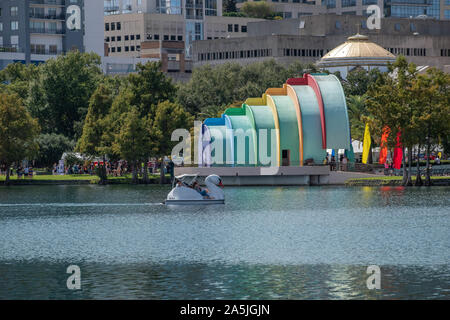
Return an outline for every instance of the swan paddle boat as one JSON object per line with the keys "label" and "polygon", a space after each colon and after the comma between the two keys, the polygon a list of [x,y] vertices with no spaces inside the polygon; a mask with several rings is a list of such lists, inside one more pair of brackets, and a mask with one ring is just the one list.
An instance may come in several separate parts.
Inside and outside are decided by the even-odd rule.
{"label": "swan paddle boat", "polygon": [[209,175],[204,181],[206,188],[200,188],[201,177],[200,179],[197,174],[193,175],[185,174],[184,175],[176,176],[173,183],[173,188],[170,193],[169,193],[165,202],[166,205],[193,205],[216,204],[224,204],[224,195],[222,179],[217,174]]}

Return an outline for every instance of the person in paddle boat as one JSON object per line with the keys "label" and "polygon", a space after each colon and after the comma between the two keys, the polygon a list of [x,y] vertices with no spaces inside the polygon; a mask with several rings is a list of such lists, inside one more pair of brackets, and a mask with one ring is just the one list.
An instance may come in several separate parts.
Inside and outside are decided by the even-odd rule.
{"label": "person in paddle boat", "polygon": [[175,177],[173,184],[173,188],[167,196],[165,204],[219,204],[224,204],[224,196],[222,179],[218,175],[212,174],[205,178],[204,181],[206,188],[200,186],[198,174],[186,174]]}
{"label": "person in paddle boat", "polygon": [[203,197],[205,199],[213,199],[213,198],[209,196],[208,191],[207,189],[202,189],[198,182],[194,182],[193,187],[193,189],[200,193]]}

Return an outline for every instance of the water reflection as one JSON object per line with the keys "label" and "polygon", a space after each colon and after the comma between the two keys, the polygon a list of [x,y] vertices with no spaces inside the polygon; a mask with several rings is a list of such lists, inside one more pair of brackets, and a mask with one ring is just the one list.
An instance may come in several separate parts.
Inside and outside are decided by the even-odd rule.
{"label": "water reflection", "polygon": [[[150,299],[281,299],[366,299],[449,298],[450,282],[450,209],[449,187],[421,188],[374,187],[358,188],[310,187],[270,187],[226,188],[226,205],[217,206],[167,207],[161,204],[168,191],[168,187],[150,186],[32,186],[24,187],[0,188],[0,298],[65,299],[145,298]],[[82,291],[73,292],[66,289],[66,267],[72,264],[80,265],[82,272]],[[366,266],[378,264],[382,270],[382,291],[367,290]]]}
{"label": "water reflection", "polygon": [[381,266],[382,278],[381,290],[368,290],[366,286],[366,266],[351,265],[300,265],[296,266],[262,265],[184,264],[144,264],[116,265],[80,263],[82,274],[82,288],[79,292],[66,289],[66,281],[68,276],[65,272],[66,264],[37,263],[15,263],[13,269],[11,264],[0,264],[0,299],[150,299],[446,299],[450,298],[450,271],[448,266],[423,267],[417,266]]}

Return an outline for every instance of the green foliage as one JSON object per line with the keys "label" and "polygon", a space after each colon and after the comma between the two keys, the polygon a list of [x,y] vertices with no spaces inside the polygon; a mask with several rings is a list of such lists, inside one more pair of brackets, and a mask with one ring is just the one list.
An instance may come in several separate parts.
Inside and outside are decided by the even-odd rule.
{"label": "green foliage", "polygon": [[[223,11],[224,11],[223,15],[226,16],[226,14],[233,13],[237,13],[236,2],[236,0],[223,0]],[[230,16],[232,15],[227,15]]]}
{"label": "green foliage", "polygon": [[249,17],[254,18],[266,18],[272,16],[274,12],[274,8],[272,4],[267,2],[268,1],[258,1],[256,2],[245,2],[241,8],[241,11]]}
{"label": "green foliage", "polygon": [[223,16],[230,17],[247,17],[245,13],[241,12],[223,12]]}
{"label": "green foliage", "polygon": [[167,101],[163,101],[157,105],[154,119],[152,125],[153,135],[157,135],[154,140],[155,148],[159,156],[162,156],[170,154],[171,150],[179,141],[171,141],[172,132],[177,129],[186,129],[193,126],[193,118],[189,113],[185,111],[181,105]]}
{"label": "green foliage", "polygon": [[29,89],[29,85],[30,81],[37,78],[39,74],[39,67],[33,64],[26,65],[19,62],[15,63],[7,64],[6,68],[0,71],[0,82],[3,82],[0,85],[0,92],[16,93],[23,101],[28,97]]}
{"label": "green foliage", "polygon": [[[17,94],[10,94],[0,93],[0,161],[6,165],[8,169],[13,162],[17,162],[27,158],[31,159],[38,152],[38,146],[36,139],[39,133],[39,127],[37,121],[31,117],[23,105],[22,101]],[[9,171],[7,174],[7,183],[9,178]]]}
{"label": "green foliage", "polygon": [[351,133],[352,139],[355,139],[359,141],[363,141],[364,137],[365,123],[365,119],[368,115],[368,112],[366,102],[366,96],[349,95],[351,96],[347,96],[347,105],[350,125],[351,127]]}
{"label": "green foliage", "polygon": [[32,115],[38,119],[44,133],[51,133],[62,134],[71,139],[78,138],[81,134],[83,122],[87,112],[90,97],[95,90],[101,77],[100,61],[100,57],[94,54],[81,53],[72,51],[64,55],[60,55],[55,59],[51,59],[39,67],[40,71],[38,77],[30,82],[29,93],[26,103]]}
{"label": "green foliage", "polygon": [[93,94],[91,98],[81,137],[78,141],[76,149],[82,153],[99,156],[104,154],[106,143],[104,134],[108,131],[107,124],[104,120],[109,113],[115,97],[118,93],[120,82],[106,81],[99,86]]}
{"label": "green foliage", "polygon": [[130,103],[138,108],[140,115],[153,115],[154,107],[159,103],[167,100],[172,101],[176,95],[176,89],[170,78],[165,75],[161,70],[161,62],[149,62],[145,64],[138,64],[137,67],[138,72],[135,74],[130,74],[128,77],[129,87],[133,96]]}
{"label": "green foliage", "polygon": [[39,145],[39,152],[36,158],[38,164],[45,167],[51,167],[55,163],[59,161],[64,152],[72,151],[75,145],[74,141],[70,140],[66,136],[58,134],[42,134],[38,137],[37,141]]}
{"label": "green foliage", "polygon": [[303,65],[299,63],[295,63],[287,67],[272,60],[242,66],[236,63],[229,63],[216,66],[206,65],[195,69],[192,76],[191,80],[185,84],[179,85],[177,100],[189,112],[194,115],[204,112],[205,109],[214,106],[226,106],[237,102],[241,102],[250,97],[256,97],[261,96],[269,87],[280,87],[289,77],[300,77],[306,72],[317,72],[316,66],[310,65]]}
{"label": "green foliage", "polygon": [[354,95],[355,96],[360,96],[364,95],[367,91],[370,85],[371,85],[382,75],[378,69],[373,69],[369,72],[363,69],[357,68],[348,73],[346,79],[341,81],[346,96]]}
{"label": "green foliage", "polygon": [[66,167],[71,167],[75,165],[76,164],[81,162],[81,160],[75,153],[71,152],[67,153],[66,153],[64,160],[64,163]]}
{"label": "green foliage", "polygon": [[[426,154],[429,158],[432,146],[441,143],[450,135],[450,96],[449,92],[450,76],[433,68],[429,69],[426,74],[417,74],[415,65],[407,62],[403,56],[399,56],[394,64],[389,66],[390,73],[383,74],[369,87],[367,101],[372,130],[376,135],[380,136],[383,127],[387,126],[392,130],[388,142],[388,147],[394,147],[396,143],[396,133],[400,131],[402,145],[408,148],[408,158],[412,159],[412,150],[415,145],[426,146]],[[410,183],[410,169],[404,183]],[[430,183],[429,170],[427,170],[427,183]],[[406,169],[404,165],[404,179]],[[412,161],[408,161],[410,167]]]}

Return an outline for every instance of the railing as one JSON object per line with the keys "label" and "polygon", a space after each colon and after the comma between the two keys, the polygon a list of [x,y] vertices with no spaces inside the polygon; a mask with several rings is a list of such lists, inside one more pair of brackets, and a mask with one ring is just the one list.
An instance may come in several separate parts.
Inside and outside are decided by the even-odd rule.
{"label": "railing", "polygon": [[65,14],[53,15],[44,14],[34,13],[30,13],[30,18],[35,19],[45,19],[60,20],[64,20],[66,19],[66,15]]}
{"label": "railing", "polygon": [[31,50],[30,54],[41,55],[58,55],[63,53],[65,51],[59,50],[55,50],[57,51],[46,49],[44,50]]}
{"label": "railing", "polygon": [[55,5],[64,6],[65,4],[65,0],[30,0],[30,4],[36,4]]}
{"label": "railing", "polygon": [[64,30],[60,29],[62,30],[47,29],[43,28],[31,28],[30,31],[30,33],[50,34],[63,34],[65,33]]}
{"label": "railing", "polygon": [[23,49],[14,47],[6,47],[2,46],[1,48],[0,46],[0,53],[23,53],[24,51]]}
{"label": "railing", "polygon": [[119,6],[106,6],[105,8],[104,6],[104,11],[109,12],[114,12],[119,11]]}

